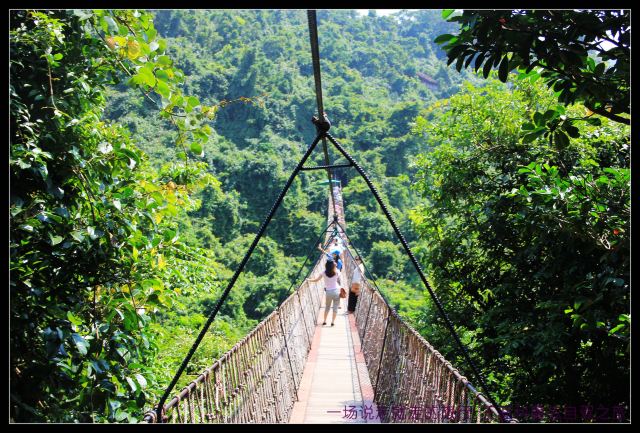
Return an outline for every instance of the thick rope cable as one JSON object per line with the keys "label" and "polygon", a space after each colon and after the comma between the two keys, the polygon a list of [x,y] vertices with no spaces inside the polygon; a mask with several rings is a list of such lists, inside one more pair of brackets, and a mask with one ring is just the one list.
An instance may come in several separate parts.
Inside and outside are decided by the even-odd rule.
{"label": "thick rope cable", "polygon": [[510,422],[512,417],[505,411],[500,409],[500,407],[493,398],[487,386],[483,377],[470,356],[466,348],[459,337],[441,302],[431,287],[424,274],[421,267],[391,214],[382,200],[376,188],[373,184],[364,170],[343,147],[339,144],[335,138],[326,131],[325,135],[342,155],[352,164],[367,184],[402,245],[419,275],[423,283],[437,307],[440,314],[443,318],[447,327],[454,338],[463,355],[486,394],[489,400],[499,413],[501,421]]}
{"label": "thick rope cable", "polygon": [[300,170],[324,134],[319,134],[313,141],[296,167],[273,205],[269,213],[263,222],[251,245],[220,298],[191,348],[159,402],[156,409],[157,418],[160,423],[164,422],[164,404],[198,347],[216,316],[220,308],[226,299],[234,285],[238,277],[243,270],[276,211]]}

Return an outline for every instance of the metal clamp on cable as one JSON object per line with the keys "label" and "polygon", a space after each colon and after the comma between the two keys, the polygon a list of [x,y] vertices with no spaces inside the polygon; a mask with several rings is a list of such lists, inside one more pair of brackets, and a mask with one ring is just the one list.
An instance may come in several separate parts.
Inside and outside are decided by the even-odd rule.
{"label": "metal clamp on cable", "polygon": [[315,125],[318,131],[324,133],[328,132],[331,126],[331,124],[326,114],[327,113],[323,113],[323,119],[321,120],[316,116],[312,116],[312,121]]}

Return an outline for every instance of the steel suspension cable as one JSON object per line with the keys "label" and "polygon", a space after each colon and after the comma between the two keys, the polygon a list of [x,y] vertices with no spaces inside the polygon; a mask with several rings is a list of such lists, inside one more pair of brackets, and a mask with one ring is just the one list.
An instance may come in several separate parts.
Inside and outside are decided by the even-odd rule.
{"label": "steel suspension cable", "polygon": [[322,93],[322,92],[319,57],[319,48],[317,26],[316,10],[308,10],[307,12],[312,58],[315,84],[316,98],[319,115],[319,119],[323,118],[324,111]]}
{"label": "steel suspension cable", "polygon": [[[318,118],[315,122],[318,132],[322,131],[326,132],[331,127],[324,111],[323,103],[320,65],[319,56],[319,47],[317,27],[317,19],[315,10],[308,10],[307,12],[310,40],[315,87],[315,91],[318,111]],[[324,157],[329,183],[329,187],[330,197],[333,208],[334,214],[336,213],[336,205],[333,196],[333,186],[331,169],[329,168],[330,164],[326,139],[323,135],[322,141]]]}
{"label": "steel suspension cable", "polygon": [[[333,221],[327,225],[324,230],[320,232],[317,238],[313,244],[305,259],[305,260],[299,269],[297,274],[288,290],[284,295],[282,299],[279,300],[278,305],[280,305],[288,296],[291,292],[291,290],[294,286],[299,280],[300,273],[301,273],[314,250],[317,248],[316,246],[319,242],[323,234],[326,234],[331,226],[336,223]],[[305,278],[305,280],[313,269],[312,267],[308,272]]]}

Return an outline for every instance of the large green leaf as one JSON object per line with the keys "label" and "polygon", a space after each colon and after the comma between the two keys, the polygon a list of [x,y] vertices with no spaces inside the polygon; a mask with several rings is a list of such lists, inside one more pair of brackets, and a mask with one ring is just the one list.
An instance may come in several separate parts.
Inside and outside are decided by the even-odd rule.
{"label": "large green leaf", "polygon": [[83,337],[76,333],[73,333],[71,336],[76,348],[81,355],[86,355],[88,352],[89,344]]}
{"label": "large green leaf", "polygon": [[507,78],[509,70],[509,60],[507,55],[505,55],[502,60],[499,67],[499,71],[498,74],[500,81],[505,82],[507,81]]}

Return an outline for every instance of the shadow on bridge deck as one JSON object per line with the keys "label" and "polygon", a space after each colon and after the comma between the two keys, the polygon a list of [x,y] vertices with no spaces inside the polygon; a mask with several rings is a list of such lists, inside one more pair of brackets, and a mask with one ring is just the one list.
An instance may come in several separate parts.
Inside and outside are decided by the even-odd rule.
{"label": "shadow on bridge deck", "polygon": [[374,422],[378,420],[366,419],[377,413],[373,400],[373,392],[362,351],[353,313],[348,315],[344,298],[333,328],[329,325],[321,325],[324,309],[324,300],[317,317],[315,332],[298,393],[299,400],[294,405],[289,423],[354,423]]}

